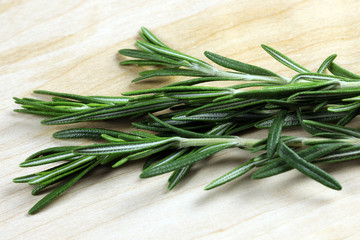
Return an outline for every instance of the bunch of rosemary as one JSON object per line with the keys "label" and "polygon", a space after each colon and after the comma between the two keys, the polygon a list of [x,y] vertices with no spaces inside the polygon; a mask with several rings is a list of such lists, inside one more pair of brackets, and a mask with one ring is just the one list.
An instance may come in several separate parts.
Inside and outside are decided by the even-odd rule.
{"label": "bunch of rosemary", "polygon": [[[53,164],[47,170],[13,179],[17,183],[27,183],[34,186],[32,194],[37,195],[57,183],[57,187],[30,209],[29,214],[36,213],[73,185],[94,168],[110,164],[113,168],[120,167],[130,161],[145,159],[143,170],[140,177],[145,178],[171,172],[168,189],[174,188],[188,172],[193,164],[227,148],[238,148],[260,154],[211,182],[205,188],[206,190],[214,188],[232,180],[256,168],[251,177],[255,179],[270,177],[295,168],[316,181],[332,189],[340,190],[341,186],[334,178],[320,168],[315,164],[345,161],[360,158],[360,131],[344,126],[360,113],[360,76],[346,70],[334,63],[335,55],[327,57],[316,72],[311,72],[271,47],[262,45],[263,49],[278,61],[296,72],[292,78],[281,76],[269,70],[227,58],[211,52],[205,52],[205,56],[213,62],[229,70],[221,70],[201,60],[174,50],[162,42],[146,28],[142,28],[140,34],[143,40],[135,43],[139,49],[122,49],[119,53],[134,59],[121,62],[121,65],[156,66],[155,70],[143,71],[133,82],[141,81],[152,77],[175,76],[187,76],[192,78],[159,88],[127,92],[120,97],[96,96],[83,96],[72,94],[37,90],[35,93],[51,95],[52,101],[46,101],[29,98],[15,98],[16,103],[21,104],[22,108],[14,111],[41,115],[49,117],[41,122],[46,125],[65,124],[86,121],[102,120],[125,117],[133,120],[133,126],[147,131],[132,131],[128,133],[113,130],[88,128],[74,128],[56,132],[53,136],[59,139],[81,138],[100,139],[106,143],[86,146],[66,146],[49,148],[33,154],[20,164],[21,167],[30,167],[48,164]],[[239,137],[246,129],[269,128],[268,135],[266,139],[254,139]],[[312,137],[282,136],[282,128],[289,126],[301,126]],[[210,87],[201,84],[215,81],[230,81],[236,84],[225,87]],[[327,69],[332,74],[325,74]]]}

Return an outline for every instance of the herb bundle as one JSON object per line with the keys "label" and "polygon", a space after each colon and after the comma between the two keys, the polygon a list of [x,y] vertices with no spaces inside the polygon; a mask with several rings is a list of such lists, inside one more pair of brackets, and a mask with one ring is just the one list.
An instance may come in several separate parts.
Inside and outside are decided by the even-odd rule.
{"label": "herb bundle", "polygon": [[[334,63],[335,55],[327,57],[316,72],[311,72],[275,49],[262,44],[263,49],[275,59],[297,73],[291,78],[282,76],[260,67],[233,60],[211,52],[205,52],[205,56],[214,63],[229,70],[222,70],[201,60],[172,49],[161,41],[146,28],[142,28],[140,34],[143,40],[135,42],[138,49],[121,49],[118,54],[133,58],[119,63],[123,65],[153,66],[157,69],[144,71],[133,82],[142,81],[152,77],[183,76],[191,78],[154,89],[147,89],[123,93],[121,97],[99,96],[84,96],[39,90],[34,93],[52,95],[51,101],[28,98],[15,98],[16,103],[21,104],[22,108],[14,111],[47,116],[42,124],[51,125],[120,118],[129,118],[133,120],[132,125],[142,131],[124,132],[106,129],[84,128],[73,128],[56,132],[53,136],[59,139],[85,138],[103,140],[105,143],[86,146],[64,146],[45,149],[33,154],[20,164],[20,168],[51,164],[50,169],[13,179],[17,183],[27,183],[34,186],[32,194],[36,195],[56,185],[55,189],[48,194],[29,210],[29,214],[34,214],[58,197],[90,171],[103,165],[110,165],[115,168],[125,165],[128,161],[145,160],[141,179],[172,172],[169,178],[169,190],[173,189],[191,169],[192,165],[225,149],[238,148],[259,154],[208,184],[204,189],[208,190],[217,187],[237,178],[251,170],[253,179],[265,178],[295,169],[324,185],[335,190],[340,190],[341,186],[333,177],[316,165],[360,158],[360,131],[344,126],[360,113],[360,76],[350,72]],[[268,135],[266,139],[251,139],[240,136],[246,129],[269,128]],[[312,137],[282,136],[282,129],[289,126],[299,126]],[[226,87],[205,86],[207,82],[227,81],[230,85]],[[327,69],[331,74],[324,73]]]}

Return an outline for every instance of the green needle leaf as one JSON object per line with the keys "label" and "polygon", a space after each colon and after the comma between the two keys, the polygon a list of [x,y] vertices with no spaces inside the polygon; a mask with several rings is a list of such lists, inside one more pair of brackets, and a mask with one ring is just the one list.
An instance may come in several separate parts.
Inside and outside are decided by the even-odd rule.
{"label": "green needle leaf", "polygon": [[54,153],[54,154],[47,155],[40,157],[29,159],[24,162],[23,161],[20,165],[20,167],[29,167],[42,165],[65,160],[71,161],[71,160],[79,158],[71,151],[67,151],[67,152]]}
{"label": "green needle leaf", "polygon": [[187,152],[188,152],[188,150],[187,148],[183,148],[185,149],[177,150],[168,155],[164,158],[160,160],[152,165],[153,161],[149,163],[148,162],[144,164],[143,170],[147,169],[151,164],[151,167],[156,167],[161,165],[167,162],[173,161],[177,159],[183,155]]}
{"label": "green needle leaf", "polygon": [[335,190],[341,190],[341,186],[336,180],[323,170],[308,162],[302,158],[285,144],[281,141],[280,144],[279,151],[279,155],[287,164],[303,173],[305,175],[326,186]]}
{"label": "green needle leaf", "polygon": [[216,144],[203,147],[194,153],[190,154],[188,154],[174,161],[170,161],[159,166],[153,167],[149,167],[143,171],[143,173],[139,176],[142,178],[146,178],[162,174],[176,170],[189,165],[193,164],[210,156],[216,153],[228,148],[234,147],[237,145],[233,143],[224,143],[222,144]]}
{"label": "green needle leaf", "polygon": [[209,75],[202,72],[194,70],[185,69],[173,68],[172,68],[170,69],[152,70],[144,71],[139,74],[142,76],[135,79],[131,81],[134,82],[136,82],[153,77],[166,76],[193,76],[200,77]]}
{"label": "green needle leaf", "polygon": [[74,94],[55,92],[43,90],[35,90],[34,93],[38,94],[42,94],[54,96],[66,98],[76,100],[85,103],[101,103],[105,104],[109,103],[109,101],[105,101],[97,98],[95,97],[87,96],[83,96]]}
{"label": "green needle leaf", "polygon": [[66,171],[63,173],[52,177],[47,180],[41,181],[41,183],[34,186],[33,190],[32,191],[32,195],[36,195],[44,189],[48,188],[47,187],[64,180],[64,178],[81,170],[91,165],[91,162],[88,162],[76,168]]}
{"label": "green needle leaf", "polygon": [[333,106],[328,107],[328,111],[333,112],[346,112],[359,109],[360,107],[360,102],[355,102],[353,103],[352,103],[344,105]]}
{"label": "green needle leaf", "polygon": [[231,94],[232,93],[227,90],[222,90],[224,91],[218,90],[214,91],[210,91],[192,92],[176,92],[166,93],[165,95],[171,98],[178,99],[189,100],[193,100],[210,98],[214,98],[224,96]]}
{"label": "green needle leaf", "polygon": [[338,55],[334,54],[330,56],[324,60],[324,61],[319,68],[317,72],[318,73],[323,73],[331,64],[337,56]]}
{"label": "green needle leaf", "polygon": [[319,162],[320,163],[325,163],[340,162],[354,159],[358,159],[360,156],[360,146],[351,146],[351,147],[339,149],[338,151],[333,152],[333,154],[325,156],[315,161],[315,163]]}
{"label": "green needle leaf", "polygon": [[86,157],[81,157],[81,158],[75,161],[73,161],[67,164],[62,165],[58,167],[55,167],[55,169],[51,171],[45,171],[43,175],[38,178],[35,179],[28,182],[30,185],[37,184],[47,181],[60,175],[68,173],[68,172],[92,161],[95,157],[96,156],[84,156]]}
{"label": "green needle leaf", "polygon": [[80,108],[68,107],[56,106],[52,106],[46,102],[32,101],[25,99],[21,99],[14,97],[15,103],[19,104],[23,104],[23,107],[26,108],[34,108],[34,110],[41,111],[57,112],[66,113],[71,113],[79,111],[79,110],[87,110],[90,109],[86,107],[85,109],[84,108],[78,109]]}
{"label": "green needle leaf", "polygon": [[[44,116],[55,117],[63,115],[63,113],[59,113],[46,111],[42,111],[26,109],[14,109],[14,112],[24,113],[37,115]],[[26,106],[21,106],[24,107]]]}
{"label": "green needle leaf", "polygon": [[152,139],[146,140],[148,141],[143,140],[136,142],[125,142],[101,144],[97,144],[83,147],[80,147],[74,151],[76,154],[93,155],[115,154],[116,153],[132,153],[153,148],[161,146],[171,142],[175,143],[179,141],[180,137],[172,137],[170,138],[166,138],[162,140]]}
{"label": "green needle leaf", "polygon": [[287,110],[281,110],[277,115],[272,124],[269,131],[267,145],[267,156],[268,158],[272,158],[273,157],[275,153],[279,142],[283,124],[283,122],[287,113]]}
{"label": "green needle leaf", "polygon": [[220,55],[211,52],[205,51],[204,55],[209,59],[214,62],[221,66],[237,71],[254,75],[268,76],[272,76],[279,77],[278,75],[266,69],[262,68],[252,65],[240,62],[239,61],[224,57]]}
{"label": "green needle leaf", "polygon": [[[208,77],[203,77],[186,80],[173,83],[166,86],[166,87],[181,86],[190,86],[202,83],[218,81],[235,81],[239,80],[237,78],[233,76],[225,77],[216,77],[206,76]],[[269,83],[267,83],[253,83],[251,84],[265,85]],[[241,80],[242,82],[242,79]]]}
{"label": "green needle leaf", "polygon": [[172,190],[184,177],[191,167],[191,164],[180,169],[175,170],[169,179],[169,181],[168,190]]}
{"label": "green needle leaf", "polygon": [[171,58],[166,57],[158,54],[145,52],[144,51],[129,49],[121,49],[123,50],[119,50],[119,54],[130,57],[138,58],[143,59],[151,60],[167,64],[176,65],[182,65],[181,62],[178,61]]}
{"label": "green needle leaf", "polygon": [[116,168],[124,164],[129,160],[127,159],[129,158],[125,157],[121,159],[114,164],[113,163],[112,168]]}
{"label": "green needle leaf", "polygon": [[291,81],[293,83],[294,83],[301,80],[314,81],[330,81],[334,83],[334,87],[336,83],[337,84],[338,81],[348,81],[348,79],[341,77],[329,75],[317,73],[302,73],[295,75]]}
{"label": "green needle leaf", "polygon": [[57,132],[53,134],[53,137],[59,139],[66,139],[83,138],[98,139],[102,139],[102,134],[106,134],[115,137],[117,137],[119,133],[118,131],[104,129],[86,128],[73,128],[69,129],[63,130]]}
{"label": "green needle leaf", "polygon": [[309,91],[304,89],[304,90],[294,94],[288,98],[288,101],[320,101],[332,99],[333,100],[348,98],[354,97],[359,95],[360,93],[360,88],[358,87],[350,88],[331,90],[327,90]]}
{"label": "green needle leaf", "polygon": [[179,65],[171,64],[167,63],[158,61],[142,60],[128,60],[126,61],[120,62],[120,65],[135,65],[140,66],[157,65],[171,67],[177,67],[181,65],[177,64]]}
{"label": "green needle leaf", "polygon": [[303,121],[303,117],[304,115],[302,113],[300,108],[299,107],[296,111],[297,118],[302,128],[306,131],[311,134],[314,134],[319,133],[319,130],[316,128],[312,126],[307,124]]}
{"label": "green needle leaf", "polygon": [[313,126],[324,130],[331,131],[339,133],[342,133],[353,137],[360,138],[360,131],[355,129],[345,127],[332,124],[327,124],[313,121],[309,120],[303,120],[304,122],[305,123]]}
{"label": "green needle leaf", "polygon": [[180,92],[189,92],[194,91],[198,92],[205,91],[231,91],[227,88],[214,87],[194,86],[174,86],[172,87],[164,87],[160,88],[148,89],[138,90],[129,92],[121,93],[126,96],[145,94],[154,93],[161,93]]}
{"label": "green needle leaf", "polygon": [[32,215],[39,211],[50,203],[60,195],[72,186],[77,182],[87,173],[100,163],[100,161],[98,160],[83,171],[78,175],[72,179],[61,186],[57,188],[43,198],[37,203],[29,210],[28,214]]}
{"label": "green needle leaf", "polygon": [[27,175],[20,177],[14,178],[13,181],[15,183],[26,183],[34,179],[39,177],[39,175],[35,174],[29,174],[31,175]]}
{"label": "green needle leaf", "polygon": [[337,76],[340,76],[348,78],[356,79],[360,79],[360,76],[349,71],[341,67],[333,62],[331,62],[328,68],[330,72]]}
{"label": "green needle leaf", "polygon": [[167,48],[169,48],[168,46],[163,43],[150,31],[146,28],[145,27],[141,27],[141,30],[143,34],[150,43],[154,43],[153,44]]}
{"label": "green needle leaf", "polygon": [[[334,144],[320,144],[309,147],[298,152],[298,155],[303,158],[307,161],[311,162],[316,159],[320,158],[334,152],[335,151],[348,145],[349,144],[340,144],[336,143]],[[271,162],[257,170],[252,174],[252,179],[259,179],[268,177],[276,175],[287,171],[293,169],[293,168],[280,158],[273,158]]]}
{"label": "green needle leaf", "polygon": [[165,150],[169,148],[173,147],[173,143],[169,143],[162,146],[158,147],[154,149],[150,149],[143,151],[132,154],[128,156],[127,157],[129,161],[131,161],[141,159],[147,157]]}
{"label": "green needle leaf", "polygon": [[300,73],[307,72],[311,72],[287,57],[283,54],[272,48],[263,44],[260,46],[270,55],[278,61],[284,65]]}
{"label": "green needle leaf", "polygon": [[46,156],[51,154],[64,152],[71,151],[77,148],[77,146],[63,146],[61,147],[53,147],[49,148],[36,152],[28,157],[27,157],[25,161],[26,161],[43,156]]}
{"label": "green needle leaf", "polygon": [[252,90],[234,93],[235,97],[245,98],[266,99],[279,99],[287,97],[292,95],[295,96],[288,99],[295,98],[296,94],[301,94],[306,91],[310,93],[315,95],[318,91],[313,91],[323,87],[329,86],[335,84],[332,82],[311,82],[307,83],[300,83],[285,85],[280,85],[274,86],[264,87],[258,90]]}
{"label": "green needle leaf", "polygon": [[346,115],[339,120],[336,125],[343,126],[344,126],[350,122],[357,116],[360,114],[360,108],[356,109],[350,111],[346,113]]}
{"label": "green needle leaf", "polygon": [[194,62],[202,65],[206,65],[211,66],[206,63],[200,60],[185,54],[179,52],[174,50],[167,47],[163,47],[159,46],[146,42],[141,41],[137,41],[136,44],[136,45],[140,47],[144,47],[156,52],[162,55],[168,56],[172,58],[180,59],[185,60],[190,62]]}
{"label": "green needle leaf", "polygon": [[244,100],[237,98],[233,99],[206,104],[197,108],[191,110],[185,115],[189,115],[200,112],[224,112],[235,109],[243,109],[242,112],[245,112],[244,108],[249,109],[250,107],[250,110],[254,108],[264,104],[266,102],[263,100],[254,100],[252,99]]}
{"label": "green needle leaf", "polygon": [[149,116],[155,121],[160,124],[164,127],[178,134],[180,135],[178,136],[186,137],[203,138],[211,138],[215,136],[211,135],[205,134],[193,132],[188,130],[181,129],[166,123],[153,115],[150,113],[149,112]]}
{"label": "green needle leaf", "polygon": [[123,105],[118,106],[102,107],[95,109],[84,111],[78,113],[68,114],[58,117],[51,118],[43,120],[41,123],[47,125],[63,124],[74,123],[84,121],[101,120],[117,118],[135,115],[142,113],[154,112],[165,109],[178,104],[179,100],[172,99],[166,98],[161,98],[153,100],[145,100],[123,106]]}
{"label": "green needle leaf", "polygon": [[254,162],[250,161],[246,163],[245,163],[234,169],[222,176],[216,179],[209,184],[205,187],[205,190],[209,190],[222,185],[241,176],[249,171],[254,168],[257,163],[258,162]]}

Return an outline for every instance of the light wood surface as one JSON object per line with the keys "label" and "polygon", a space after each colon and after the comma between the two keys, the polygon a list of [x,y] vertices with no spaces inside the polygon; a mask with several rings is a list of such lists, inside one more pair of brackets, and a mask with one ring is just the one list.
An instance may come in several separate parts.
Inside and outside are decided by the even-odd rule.
{"label": "light wood surface", "polygon": [[[148,81],[137,84],[129,84],[140,70],[134,67],[119,67],[118,48],[133,48],[140,27],[145,25],[167,43],[177,49],[205,60],[202,53],[208,50],[249,63],[266,67],[289,77],[294,74],[268,56],[260,47],[263,42],[283,52],[309,69],[316,70],[324,58],[334,53],[338,54],[337,63],[355,72],[360,73],[360,2],[356,0],[339,1],[259,1],[191,1],[187,0],[167,1],[154,0],[142,1],[77,1],[20,0],[16,1],[0,1],[0,60],[1,126],[0,217],[0,239],[327,239],[360,239],[360,178],[358,161],[324,167],[344,186],[342,191],[332,191],[294,171],[265,180],[254,181],[247,176],[212,191],[203,191],[203,187],[212,180],[238,165],[249,156],[242,151],[224,151],[212,158],[196,165],[186,179],[173,191],[167,192],[167,175],[143,180],[138,177],[141,171],[141,163],[135,163],[116,170],[100,169],[94,172],[37,215],[29,216],[26,211],[43,196],[30,196],[31,188],[26,184],[12,184],[12,178],[32,173],[35,169],[22,169],[17,166],[30,154],[46,147],[87,143],[83,141],[62,141],[51,139],[51,133],[69,126],[42,126],[39,122],[42,117],[13,113],[12,109],[17,108],[11,97],[35,97],[31,92],[36,89],[41,89],[89,95],[119,95],[124,91],[161,86],[168,80]],[[125,120],[86,124],[80,123],[71,126],[85,126],[104,127],[126,130],[130,126]],[[265,131],[250,133],[254,136],[263,136]]]}

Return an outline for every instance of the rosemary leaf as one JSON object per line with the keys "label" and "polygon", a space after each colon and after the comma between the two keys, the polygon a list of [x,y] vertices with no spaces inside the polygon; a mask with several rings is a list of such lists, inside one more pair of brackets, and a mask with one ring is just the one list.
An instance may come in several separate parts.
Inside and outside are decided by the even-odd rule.
{"label": "rosemary leaf", "polygon": [[39,184],[35,185],[31,193],[33,194],[31,195],[36,195],[43,190],[52,185],[64,180],[64,178],[68,177],[70,175],[74,174],[87,167],[92,164],[91,163],[91,161],[80,166],[66,171],[61,174],[58,174],[46,180],[42,181]]}
{"label": "rosemary leaf", "polygon": [[358,108],[347,112],[346,115],[345,115],[338,121],[336,125],[344,126],[350,122],[357,116],[358,116],[360,112],[360,108]]}
{"label": "rosemary leaf", "polygon": [[95,160],[95,156],[84,156],[86,157],[82,157],[74,161],[67,163],[69,164],[62,165],[58,167],[51,171],[47,171],[47,173],[39,177],[28,182],[30,185],[42,183],[42,182],[47,181],[54,178],[55,177],[61,175],[65,173],[65,174],[72,170],[77,168],[92,161],[94,158]]}
{"label": "rosemary leaf", "polygon": [[301,172],[305,175],[326,186],[335,190],[341,190],[341,185],[332,177],[327,173],[321,169],[301,158],[297,153],[292,150],[282,142],[280,142],[279,152],[279,156],[288,164],[292,167],[295,168]]}
{"label": "rosemary leaf", "polygon": [[167,48],[170,48],[162,42],[150,31],[145,27],[141,27],[141,31],[145,37],[150,43],[160,46]]}
{"label": "rosemary leaf", "polygon": [[262,68],[252,65],[241,62],[228,58],[222,56],[211,52],[205,51],[204,54],[207,58],[221,66],[237,71],[254,75],[271,76],[279,77],[278,75],[266,69]]}
{"label": "rosemary leaf", "polygon": [[336,125],[332,124],[328,124],[317,122],[310,120],[304,120],[305,123],[321,129],[324,129],[328,131],[332,131],[334,132],[341,133],[358,138],[360,138],[360,131],[354,129]]}
{"label": "rosemary leaf", "polygon": [[25,161],[28,161],[33,159],[36,158],[43,156],[47,156],[51,154],[64,152],[69,151],[71,151],[77,148],[77,146],[64,146],[60,147],[53,147],[44,149],[40,151],[36,152],[32,154],[28,157],[27,157]]}
{"label": "rosemary leaf", "polygon": [[85,103],[100,103],[107,104],[108,102],[109,101],[104,101],[100,99],[92,97],[83,96],[74,94],[64,93],[50,91],[42,90],[35,90],[34,93],[38,94],[42,94],[54,96],[66,98],[76,100]]}
{"label": "rosemary leaf", "polygon": [[40,157],[34,158],[29,159],[24,162],[20,163],[19,167],[29,167],[41,165],[51,163],[60,161],[65,160],[69,160],[71,161],[74,156],[76,160],[77,158],[77,156],[71,151],[66,151],[64,152],[56,153]]}
{"label": "rosemary leaf", "polygon": [[249,161],[232,170],[224,175],[216,179],[209,184],[205,187],[205,190],[209,190],[215,188],[224,184],[241,176],[249,171],[254,168],[257,163],[252,161]]}
{"label": "rosemary leaf", "polygon": [[170,172],[195,163],[208,157],[216,153],[228,148],[234,147],[237,146],[233,143],[223,143],[221,144],[216,144],[200,148],[199,150],[191,154],[186,155],[174,161],[170,161],[163,164],[159,166],[153,167],[149,167],[143,171],[143,173],[139,176],[142,178],[146,178]]}
{"label": "rosemary leaf", "polygon": [[171,87],[166,87],[151,89],[147,89],[134,91],[128,92],[123,93],[123,95],[127,96],[143,94],[156,93],[160,93],[181,92],[186,92],[197,91],[195,92],[202,91],[229,91],[229,89],[225,88],[214,87],[194,86],[175,86]]}
{"label": "rosemary leaf", "polygon": [[[166,86],[165,87],[184,86],[190,86],[202,83],[218,81],[237,81],[236,77],[232,76],[221,77],[217,76],[216,77],[208,76],[206,77],[202,77],[186,80],[173,83]],[[268,84],[266,83],[252,83],[255,84]]]}
{"label": "rosemary leaf", "polygon": [[360,146],[351,146],[351,147],[340,149],[332,154],[324,157],[320,158],[316,161],[313,163],[329,163],[346,161],[350,160],[357,159],[360,157]]}
{"label": "rosemary leaf", "polygon": [[158,45],[156,45],[146,42],[141,41],[137,41],[136,44],[136,45],[140,47],[144,47],[160,54],[178,59],[180,59],[191,62],[197,63],[201,65],[208,65],[208,64],[198,59],[185,54],[179,52],[174,50],[167,47],[163,47]]}
{"label": "rosemary leaf", "polygon": [[121,49],[123,50],[119,50],[119,54],[126,56],[143,59],[151,60],[167,64],[176,65],[180,65],[180,62],[170,58],[157,54],[149,53],[137,50],[129,49]]}
{"label": "rosemary leaf", "polygon": [[310,71],[298,64],[293,61],[283,54],[272,48],[263,44],[260,46],[270,55],[278,61],[288,67],[300,73],[305,72],[310,72]]}
{"label": "rosemary leaf", "polygon": [[89,146],[81,147],[80,147],[75,150],[74,149],[75,154],[91,155],[99,155],[110,154],[123,153],[121,154],[128,153],[132,153],[153,148],[158,147],[159,147],[168,143],[172,142],[176,143],[177,142],[179,138],[175,137],[171,138],[167,138],[162,140],[153,140],[153,139],[145,141],[131,142],[126,142],[122,143],[122,142],[117,143],[97,144]]}
{"label": "rosemary leaf", "polygon": [[272,124],[269,131],[268,137],[266,151],[267,149],[267,156],[268,158],[272,158],[276,151],[280,138],[281,130],[282,132],[283,122],[284,121],[287,111],[288,110],[281,110],[277,115]]}
{"label": "rosemary leaf", "polygon": [[140,73],[140,76],[142,76],[135,79],[131,81],[134,82],[136,82],[153,77],[164,76],[196,76],[200,77],[203,76],[207,76],[207,74],[205,74],[202,72],[194,70],[183,69],[175,68],[170,68],[172,69],[153,70],[145,71]]}
{"label": "rosemary leaf", "polygon": [[268,99],[279,99],[287,97],[294,96],[298,93],[300,94],[304,92],[309,90],[312,94],[317,92],[319,91],[314,91],[314,90],[327,86],[335,84],[332,82],[310,82],[308,83],[299,83],[287,85],[271,86],[266,86],[261,89],[257,90],[252,90],[235,93],[234,96],[242,98]]}
{"label": "rosemary leaf", "polygon": [[324,61],[320,66],[318,70],[317,69],[317,73],[321,73],[321,74],[327,69],[328,69],[331,64],[337,56],[336,54],[332,54],[334,55],[330,55],[328,58],[327,57]]}
{"label": "rosemary leaf", "polygon": [[104,129],[86,128],[70,128],[72,129],[67,129],[59,131],[53,134],[53,137],[59,139],[68,139],[81,138],[98,139],[102,139],[102,134],[106,134],[115,137],[117,137],[119,133],[118,131]]}
{"label": "rosemary leaf", "polygon": [[191,167],[191,165],[190,165],[183,167],[180,169],[175,170],[169,179],[168,190],[172,190],[184,177]]}
{"label": "rosemary leaf", "polygon": [[360,79],[360,76],[353,73],[341,67],[333,62],[332,61],[328,68],[330,72],[337,76],[340,76],[355,79]]}
{"label": "rosemary leaf", "polygon": [[30,175],[26,175],[21,177],[14,178],[13,181],[15,183],[26,183],[34,179],[40,177],[36,174],[28,174]]}
{"label": "rosemary leaf", "polygon": [[[289,165],[285,161],[280,158],[276,158],[271,160],[271,162],[257,170],[251,175],[252,179],[259,179],[268,177],[276,175],[288,171],[294,168]],[[299,157],[301,157],[305,160],[311,162],[315,159],[317,159],[327,155],[347,145],[345,144],[318,144],[305,149],[298,152]]]}
{"label": "rosemary leaf", "polygon": [[210,135],[193,132],[188,130],[181,129],[166,123],[160,120],[160,119],[149,113],[149,116],[155,121],[160,124],[164,127],[176,133],[180,136],[185,137],[203,138],[210,138],[214,136]]}
{"label": "rosemary leaf", "polygon": [[99,164],[100,161],[96,161],[78,175],[69,181],[54,190],[43,198],[30,209],[28,213],[31,215],[34,214],[39,211],[46,206],[64,192],[77,182],[87,173]]}

